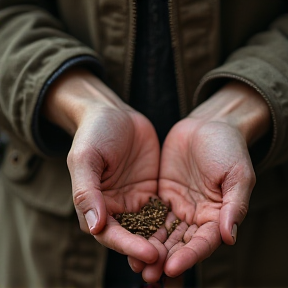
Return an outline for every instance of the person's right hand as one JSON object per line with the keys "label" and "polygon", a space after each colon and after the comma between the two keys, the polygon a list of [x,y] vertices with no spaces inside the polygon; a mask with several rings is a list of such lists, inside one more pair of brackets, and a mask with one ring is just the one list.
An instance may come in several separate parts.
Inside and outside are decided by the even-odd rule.
{"label": "person's right hand", "polygon": [[97,78],[85,71],[78,70],[68,72],[59,79],[49,93],[45,105],[45,115],[52,121],[70,133],[74,138],[67,162],[71,177],[74,202],[80,225],[82,230],[92,234],[102,244],[120,253],[134,257],[146,263],[152,263],[158,259],[158,250],[144,238],[133,234],[124,229],[112,216],[118,213],[129,212],[136,212],[148,202],[150,197],[157,198],[157,184],[159,165],[159,145],[157,136],[151,123],[142,115],[125,104]]}

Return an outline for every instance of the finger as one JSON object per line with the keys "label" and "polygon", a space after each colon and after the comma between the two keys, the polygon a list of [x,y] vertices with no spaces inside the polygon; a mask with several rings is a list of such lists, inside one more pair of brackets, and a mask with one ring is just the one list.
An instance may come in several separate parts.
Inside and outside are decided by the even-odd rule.
{"label": "finger", "polygon": [[159,256],[158,260],[153,264],[148,266],[144,263],[132,257],[128,257],[128,262],[131,268],[134,272],[138,273],[145,270],[142,274],[143,278],[148,282],[155,282],[159,280],[162,274],[163,270],[163,265],[166,259],[167,251],[163,243],[167,240],[167,231],[169,231],[172,226],[173,221],[177,219],[175,215],[171,212],[169,212],[166,217],[165,224],[164,226],[157,230],[157,232],[153,234],[153,236],[149,238],[149,242],[153,244],[156,248],[158,250]]}
{"label": "finger", "polygon": [[[159,183],[158,194],[161,199],[165,203],[169,203],[165,205],[170,207],[173,212],[178,218],[187,223],[192,224],[195,213],[196,205],[192,197],[189,197],[189,193],[187,193],[187,189],[188,189],[186,185],[179,184],[177,181],[178,179],[169,180],[160,178]],[[159,172],[161,173],[161,168]]]}
{"label": "finger", "polygon": [[165,242],[165,246],[168,250],[167,260],[177,251],[179,250],[187,244],[192,238],[196,232],[198,228],[199,227],[195,224],[188,227],[188,224],[181,222],[174,231],[169,237],[167,241]]}
{"label": "finger", "polygon": [[120,253],[137,259],[145,263],[151,264],[158,260],[158,252],[156,248],[147,240],[144,237],[137,235],[131,233],[122,227],[112,216],[107,216],[107,224],[104,230],[94,236],[97,241],[103,245]]}
{"label": "finger", "polygon": [[183,237],[183,240],[186,245],[192,238],[196,232],[198,228],[199,227],[195,224],[194,224],[190,226],[189,226]]}
{"label": "finger", "polygon": [[[165,263],[164,270],[167,276],[172,277],[180,276],[179,275],[199,262],[210,256],[217,248],[221,244],[221,240],[219,228],[218,223],[209,222],[198,228],[198,229],[189,242],[172,253],[169,258],[169,254],[167,262]],[[171,248],[169,252],[170,254]]]}
{"label": "finger", "polygon": [[130,267],[135,273],[139,273],[142,272],[146,265],[147,264],[142,261],[131,256],[126,257],[128,258],[128,263]]}
{"label": "finger", "polygon": [[164,226],[159,229],[149,238],[149,242],[158,250],[158,254],[159,254],[157,261],[152,264],[148,265],[146,265],[142,272],[142,277],[146,282],[150,283],[154,283],[158,281],[163,273],[163,269],[164,263],[166,259],[167,254],[167,250],[163,244],[167,238],[167,232]]}
{"label": "finger", "polygon": [[[164,227],[162,227],[156,231],[153,235],[153,237],[150,237],[148,241],[152,243],[156,248],[158,250],[159,254],[163,253],[163,244],[167,239],[167,232],[171,227],[172,226],[172,222],[177,219],[175,215],[171,212],[169,212],[166,217],[165,223]],[[137,273],[141,272],[146,266],[147,265],[138,259],[129,256],[128,258],[128,262],[132,270]],[[160,262],[156,265],[156,271],[158,267],[158,266],[162,266],[159,263],[164,259],[156,260]],[[149,274],[150,272],[150,268],[149,267],[145,273]],[[160,277],[158,272],[157,271],[158,274],[154,278]],[[167,251],[165,248],[165,252],[167,255]],[[154,265],[151,269],[155,269]],[[150,275],[146,276],[150,279]]]}
{"label": "finger", "polygon": [[72,183],[73,199],[75,207],[78,217],[81,229],[86,232],[90,232],[92,234],[97,234],[103,229],[106,223],[106,215],[107,215],[105,202],[100,189],[101,176],[105,166],[103,159],[98,153],[93,153],[93,157],[82,148],[85,145],[79,145],[75,149],[74,143],[68,156],[67,161]]}
{"label": "finger", "polygon": [[247,214],[251,193],[255,183],[255,176],[253,170],[245,177],[243,176],[239,182],[235,184],[232,188],[225,190],[225,185],[223,185],[223,203],[222,207],[220,211],[220,229],[221,235],[223,242],[229,245],[235,244],[237,236],[237,231],[238,227],[242,222]]}
{"label": "finger", "polygon": [[89,190],[79,190],[74,192],[74,203],[78,218],[79,219],[80,227],[84,232],[94,235],[100,232],[104,228],[106,221],[106,211],[105,202],[102,193],[98,190],[93,191]]}
{"label": "finger", "polygon": [[187,231],[188,227],[188,226],[185,222],[181,222],[172,233],[164,244],[166,248],[169,252],[170,255],[170,251],[176,244],[181,243],[184,245],[184,244],[182,241],[186,231]]}
{"label": "finger", "polygon": [[164,224],[167,231],[169,231],[172,227],[173,223],[177,218],[173,212],[168,212],[168,213],[165,220],[165,224]]}

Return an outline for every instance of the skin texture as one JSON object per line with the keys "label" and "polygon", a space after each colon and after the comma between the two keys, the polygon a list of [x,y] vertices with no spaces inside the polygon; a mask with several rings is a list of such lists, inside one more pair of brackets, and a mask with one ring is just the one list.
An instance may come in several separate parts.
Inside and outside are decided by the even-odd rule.
{"label": "skin texture", "polygon": [[72,70],[61,77],[50,90],[44,106],[44,113],[48,119],[57,124],[74,136],[72,146],[67,159],[68,166],[71,176],[73,198],[81,229],[86,232],[91,234],[102,244],[123,254],[133,256],[147,263],[154,262],[158,257],[158,252],[153,245],[141,236],[134,235],[125,230],[111,215],[124,212],[136,212],[149,201],[149,197],[156,197],[159,166],[159,146],[156,134],[153,127],[146,118],[123,103],[115,94],[96,78],[83,70]]}
{"label": "skin texture", "polygon": [[248,149],[252,145],[269,130],[271,122],[268,106],[257,92],[244,84],[233,81],[225,86],[171,129],[165,141],[161,154],[159,181],[159,197],[171,207],[174,214],[184,222],[177,229],[167,240],[159,239],[157,246],[159,254],[164,253],[158,259],[157,270],[155,264],[145,265],[136,259],[129,258],[129,263],[132,269],[137,272],[142,271],[143,278],[147,281],[153,282],[158,280],[162,272],[171,277],[176,277],[192,266],[210,256],[222,242],[231,246],[235,243],[237,235],[237,228],[243,220],[248,210],[250,196],[256,180]]}
{"label": "skin texture", "polygon": [[[255,177],[248,149],[270,129],[270,114],[267,104],[255,90],[239,82],[231,81],[196,109],[186,118],[175,124],[167,136],[161,154],[156,134],[150,122],[142,115],[125,104],[99,80],[84,70],[75,69],[66,73],[53,85],[46,98],[43,113],[50,121],[60,126],[74,137],[73,143],[67,161],[72,181],[73,197],[81,229],[92,234],[96,240],[108,247],[128,256],[128,261],[133,271],[142,273],[143,279],[148,282],[157,282],[163,273],[171,277],[175,277],[212,254],[222,242],[232,245],[236,242],[237,228],[243,220],[248,210],[250,196],[255,183]],[[165,227],[161,228],[148,240],[128,232],[110,216],[116,213],[137,211],[148,202],[149,197],[158,195],[172,210],[164,225],[169,229],[176,216],[183,221],[168,239]]]}

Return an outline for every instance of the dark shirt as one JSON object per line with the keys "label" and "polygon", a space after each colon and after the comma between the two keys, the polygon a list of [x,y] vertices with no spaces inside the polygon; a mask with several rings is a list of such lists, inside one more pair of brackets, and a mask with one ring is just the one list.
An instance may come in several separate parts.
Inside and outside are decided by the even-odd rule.
{"label": "dark shirt", "polygon": [[170,129],[179,119],[179,111],[172,49],[171,44],[168,5],[168,0],[137,0],[137,22],[136,39],[135,56],[133,69],[130,102],[131,106],[148,117],[154,126],[159,138],[161,144]]}

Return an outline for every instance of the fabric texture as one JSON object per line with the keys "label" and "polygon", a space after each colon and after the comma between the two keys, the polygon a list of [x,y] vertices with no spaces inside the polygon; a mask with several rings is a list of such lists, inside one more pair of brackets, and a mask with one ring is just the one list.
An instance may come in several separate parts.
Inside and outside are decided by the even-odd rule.
{"label": "fabric texture", "polygon": [[[79,231],[72,200],[70,179],[66,164],[67,152],[71,139],[63,132],[41,118],[41,104],[47,88],[59,75],[75,65],[83,66],[105,81],[123,100],[136,106],[143,103],[135,95],[135,63],[141,58],[137,49],[137,1],[116,0],[68,0],[50,1],[0,0],[0,127],[9,138],[2,161],[0,183],[0,217],[2,232],[0,239],[0,287],[102,287],[106,251],[90,236]],[[239,236],[235,247],[222,247],[197,267],[199,287],[287,287],[288,247],[288,209],[284,206],[287,202],[288,144],[288,14],[287,1],[275,0],[234,1],[226,0],[183,0],[179,1],[163,1],[167,7],[171,47],[166,50],[173,58],[174,75],[178,98],[177,111],[172,118],[184,117],[230,79],[242,81],[260,92],[270,108],[273,125],[272,134],[250,150],[257,174],[257,183],[252,195],[248,216],[239,229]],[[140,107],[147,115],[148,107]]]}

